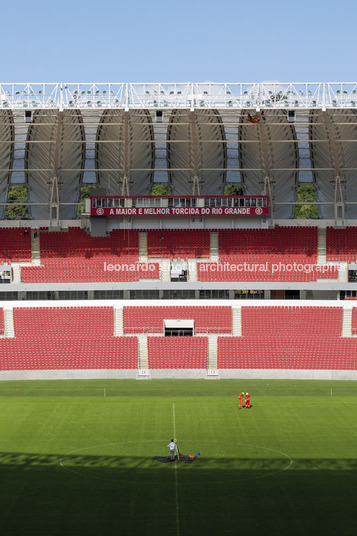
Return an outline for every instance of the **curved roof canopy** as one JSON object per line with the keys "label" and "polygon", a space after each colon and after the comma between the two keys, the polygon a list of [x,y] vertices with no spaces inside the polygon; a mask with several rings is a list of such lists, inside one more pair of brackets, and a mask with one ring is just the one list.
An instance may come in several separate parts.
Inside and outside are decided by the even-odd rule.
{"label": "curved roof canopy", "polygon": [[150,195],[155,155],[154,146],[154,136],[150,113],[146,110],[105,110],[100,120],[97,132],[96,145],[96,166],[99,185],[107,190],[111,195]]}
{"label": "curved roof canopy", "polygon": [[[196,86],[196,97],[200,89],[202,100],[192,100],[192,94],[182,86],[171,89],[146,87],[133,94],[133,102],[140,98],[149,104],[147,108],[125,106],[113,108],[104,105],[109,90],[102,91],[94,109],[76,106],[81,102],[82,92],[73,95],[65,108],[44,107],[35,100],[37,108],[27,110],[27,100],[18,104],[16,91],[7,110],[0,83],[0,218],[4,218],[9,185],[26,181],[30,217],[38,219],[72,219],[76,217],[80,188],[83,183],[95,182],[109,193],[119,195],[150,195],[153,182],[169,182],[174,195],[220,195],[227,181],[240,181],[246,194],[270,194],[274,219],[293,218],[298,182],[311,182],[315,187],[320,217],[337,220],[357,219],[357,102],[350,100],[357,89],[335,90],[335,100],[330,100],[330,107],[308,107],[309,89],[305,94],[304,106],[291,110],[288,106],[292,98],[301,103],[294,88],[277,94],[271,88],[264,93],[264,108],[252,108],[253,98],[262,100],[262,93],[240,91],[240,100],[226,102],[224,106],[213,106],[213,88]],[[222,86],[220,97],[233,99],[232,87]],[[183,98],[190,102],[191,106],[179,107]],[[167,106],[176,99],[177,106]],[[246,106],[238,107],[244,101]]]}
{"label": "curved roof canopy", "polygon": [[341,217],[352,218],[357,218],[357,205],[348,203],[356,201],[357,183],[357,149],[356,145],[357,139],[357,110],[351,110],[325,111],[315,110],[310,113],[311,160],[314,168],[314,178],[316,186],[317,200],[322,203],[330,202],[329,206],[324,204],[319,206],[320,217],[330,219],[335,217],[334,208],[342,212]]}
{"label": "curved roof canopy", "polygon": [[50,202],[54,208],[59,207],[59,219],[72,219],[76,217],[77,208],[75,204],[79,198],[79,186],[82,179],[85,155],[85,137],[81,113],[77,110],[69,110],[65,112],[60,112],[53,110],[40,110],[33,114],[32,123],[28,131],[25,159],[26,175],[28,187],[28,199],[30,203],[39,203],[43,205],[30,205],[29,214],[35,219],[46,219],[54,217],[50,212]]}
{"label": "curved roof canopy", "polygon": [[171,189],[173,195],[206,195],[223,193],[226,176],[226,152],[224,127],[219,113],[215,110],[198,110],[194,111],[184,110],[172,110],[167,135],[167,156]]}
{"label": "curved roof canopy", "polygon": [[296,188],[298,180],[298,174],[299,160],[295,133],[293,125],[288,123],[286,111],[263,111],[253,117],[247,109],[243,114],[239,130],[240,162],[243,187],[246,194],[270,194],[274,209],[274,217],[287,219],[293,217],[294,205],[278,205],[279,202],[294,202],[296,197]]}
{"label": "curved roof canopy", "polygon": [[[11,111],[0,110],[0,203],[5,203],[7,199],[10,175],[11,177],[11,169],[13,165],[14,144],[12,142],[14,139],[14,135],[13,116]],[[5,214],[5,206],[0,204],[0,219],[3,219]]]}

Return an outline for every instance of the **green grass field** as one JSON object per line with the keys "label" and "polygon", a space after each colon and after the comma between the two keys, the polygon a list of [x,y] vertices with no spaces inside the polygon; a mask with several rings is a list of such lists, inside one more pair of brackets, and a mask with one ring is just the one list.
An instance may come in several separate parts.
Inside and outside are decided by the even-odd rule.
{"label": "green grass field", "polygon": [[[356,528],[357,406],[357,382],[318,381],[228,380],[213,381],[193,380],[109,380],[73,381],[0,382],[0,469],[1,535],[72,536],[151,535],[198,536],[247,534],[251,536],[354,535]],[[162,464],[151,458],[169,454],[166,444],[176,435],[182,454],[192,454],[199,450],[202,455],[189,465],[181,462]],[[237,410],[237,394],[243,390],[252,394],[252,410]]]}

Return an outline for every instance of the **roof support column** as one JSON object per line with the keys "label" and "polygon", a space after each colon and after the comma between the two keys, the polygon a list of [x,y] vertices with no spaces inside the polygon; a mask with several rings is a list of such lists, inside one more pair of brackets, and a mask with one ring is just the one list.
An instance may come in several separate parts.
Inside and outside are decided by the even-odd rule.
{"label": "roof support column", "polygon": [[129,111],[125,109],[124,116],[124,147],[123,178],[122,189],[121,196],[129,196],[129,171],[130,173],[129,166]]}
{"label": "roof support column", "polygon": [[50,199],[50,216],[51,226],[59,226],[59,205],[60,207],[59,199],[59,195],[58,184],[57,175],[52,178],[51,192]]}
{"label": "roof support column", "polygon": [[259,124],[258,122],[259,129],[261,148],[263,160],[264,174],[265,172],[264,181],[264,186],[262,194],[268,196],[269,198],[270,214],[270,218],[273,225],[274,219],[274,208],[272,198],[271,189],[270,170],[268,152],[267,146],[267,142],[265,130],[263,122],[263,118],[261,114],[259,114]]}
{"label": "roof support column", "polygon": [[328,137],[330,149],[332,157],[335,174],[335,183],[334,206],[334,210],[335,224],[344,225],[345,205],[342,190],[341,179],[340,162],[339,153],[335,137],[333,125],[328,115],[327,111],[323,111],[322,114],[323,119]]}
{"label": "roof support column", "polygon": [[334,205],[334,209],[335,223],[337,224],[338,222],[343,225],[344,225],[345,210],[345,206],[343,198],[341,183],[341,177],[338,175],[336,175],[335,180],[335,186]]}
{"label": "roof support column", "polygon": [[198,154],[197,139],[196,124],[195,117],[195,113],[192,109],[190,112],[191,131],[192,145],[193,169],[193,180],[192,195],[200,195],[199,174],[199,165]]}
{"label": "roof support column", "polygon": [[59,159],[59,149],[61,140],[61,136],[63,121],[63,110],[58,113],[56,136],[54,151],[54,163],[53,168],[51,185],[50,204],[50,220],[52,225],[59,226],[59,217],[60,205],[58,183]]}

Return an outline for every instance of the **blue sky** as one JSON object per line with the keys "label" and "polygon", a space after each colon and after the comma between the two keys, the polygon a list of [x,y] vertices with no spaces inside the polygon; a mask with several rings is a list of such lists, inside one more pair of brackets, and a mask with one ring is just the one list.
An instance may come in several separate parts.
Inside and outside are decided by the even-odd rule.
{"label": "blue sky", "polygon": [[13,2],[1,2],[1,29],[0,82],[185,82],[189,81],[240,82],[258,82],[270,80],[285,82],[356,81],[356,26],[357,4],[356,0],[301,0],[293,2],[289,0],[192,0],[102,1],[69,1],[17,0]]}

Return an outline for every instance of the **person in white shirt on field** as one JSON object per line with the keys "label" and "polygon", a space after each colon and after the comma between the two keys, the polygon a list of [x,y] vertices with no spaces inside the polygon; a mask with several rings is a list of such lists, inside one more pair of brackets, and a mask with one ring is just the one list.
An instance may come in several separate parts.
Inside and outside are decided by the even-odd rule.
{"label": "person in white shirt on field", "polygon": [[175,452],[178,453],[177,445],[176,444],[172,438],[170,442],[167,446],[170,450],[170,458],[172,461],[175,460]]}

